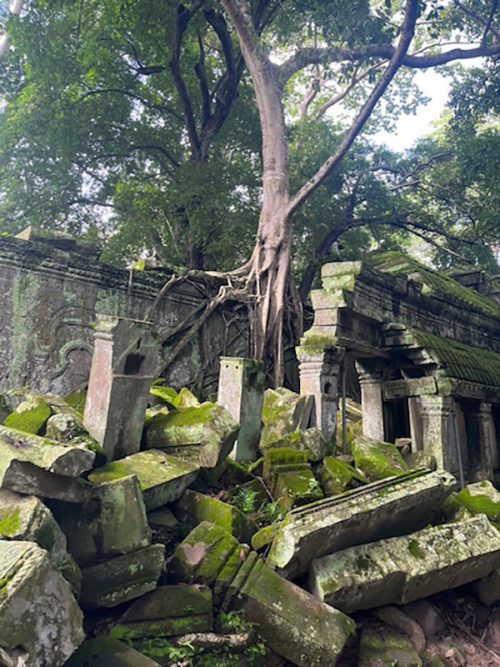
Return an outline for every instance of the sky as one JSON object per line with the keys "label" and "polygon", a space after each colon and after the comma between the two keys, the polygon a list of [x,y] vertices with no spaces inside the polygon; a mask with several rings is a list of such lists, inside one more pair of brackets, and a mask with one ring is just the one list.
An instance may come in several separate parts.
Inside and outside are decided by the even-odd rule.
{"label": "sky", "polygon": [[435,70],[418,71],[415,76],[415,80],[421,89],[423,94],[431,100],[425,105],[419,106],[416,114],[406,114],[400,118],[395,131],[391,132],[379,131],[375,136],[378,142],[386,144],[390,148],[396,150],[402,150],[410,148],[418,138],[429,134],[433,129],[433,123],[439,119],[443,110],[446,106],[450,87],[449,79],[445,77]]}

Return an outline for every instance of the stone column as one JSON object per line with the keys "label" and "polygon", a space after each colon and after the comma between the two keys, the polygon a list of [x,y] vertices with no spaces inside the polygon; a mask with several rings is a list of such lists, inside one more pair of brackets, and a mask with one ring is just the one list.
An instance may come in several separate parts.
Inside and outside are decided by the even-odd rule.
{"label": "stone column", "polygon": [[338,386],[339,372],[344,352],[342,348],[327,348],[314,353],[306,352],[299,349],[300,373],[300,394],[305,395],[313,395],[315,399],[315,418],[316,426],[321,430],[328,441],[332,440],[336,433],[338,398]]}
{"label": "stone column", "polygon": [[363,435],[381,441],[385,440],[383,405],[381,371],[379,368],[374,368],[357,361],[356,364],[361,391],[362,423]]}
{"label": "stone column", "polygon": [[458,471],[458,460],[456,448],[461,443],[456,443],[454,428],[454,398],[435,395],[420,396],[421,405],[423,451],[435,457],[437,468],[447,470],[452,473]]}
{"label": "stone column", "polygon": [[471,471],[471,478],[475,481],[493,479],[493,450],[494,442],[492,442],[492,430],[491,426],[492,420],[492,415],[491,404],[486,402],[481,402],[476,416],[478,423],[479,445],[479,465],[477,469]]}
{"label": "stone column", "polygon": [[102,445],[109,460],[113,460],[139,451],[149,391],[159,360],[160,345],[151,330],[151,323],[142,321],[104,316],[99,316],[94,335],[94,348],[84,418],[84,423],[90,434]]}
{"label": "stone column", "polygon": [[265,384],[263,364],[259,361],[236,357],[221,357],[219,382],[217,403],[227,409],[240,425],[238,437],[232,455],[237,461],[254,460],[259,456],[258,446],[260,437],[262,408]]}

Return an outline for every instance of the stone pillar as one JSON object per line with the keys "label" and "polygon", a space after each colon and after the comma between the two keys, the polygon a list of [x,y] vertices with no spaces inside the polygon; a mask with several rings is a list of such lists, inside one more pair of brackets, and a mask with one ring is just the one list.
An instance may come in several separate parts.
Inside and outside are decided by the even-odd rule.
{"label": "stone pillar", "polygon": [[84,418],[84,424],[91,435],[102,445],[109,460],[113,460],[139,451],[149,391],[159,360],[160,344],[151,331],[151,323],[142,321],[104,316],[98,316],[98,322],[95,328],[94,339],[94,348]]}
{"label": "stone pillar", "polygon": [[477,469],[471,471],[471,478],[475,481],[485,480],[488,479],[492,480],[494,467],[493,462],[493,449],[494,443],[492,440],[492,427],[491,429],[492,417],[491,404],[486,402],[481,402],[477,413],[479,440],[479,465]]}
{"label": "stone pillar", "polygon": [[227,409],[240,425],[238,437],[232,455],[237,461],[254,460],[259,456],[258,446],[260,437],[262,408],[265,385],[263,364],[259,361],[236,357],[221,357],[219,382],[217,403]]}
{"label": "stone pillar", "polygon": [[363,435],[381,441],[385,441],[384,423],[384,419],[381,372],[380,368],[371,368],[360,362],[356,362],[356,367],[360,384],[361,392],[362,422]]}
{"label": "stone pillar", "polygon": [[314,353],[306,352],[299,348],[300,373],[300,394],[305,395],[313,395],[315,399],[315,418],[316,426],[321,430],[328,441],[332,440],[336,433],[338,401],[338,383],[340,367],[344,354],[344,350],[340,348],[327,348]]}
{"label": "stone pillar", "polygon": [[435,457],[437,468],[446,470],[453,473],[457,472],[458,468],[457,445],[455,437],[454,420],[454,398],[435,395],[420,396],[421,406],[423,451]]}

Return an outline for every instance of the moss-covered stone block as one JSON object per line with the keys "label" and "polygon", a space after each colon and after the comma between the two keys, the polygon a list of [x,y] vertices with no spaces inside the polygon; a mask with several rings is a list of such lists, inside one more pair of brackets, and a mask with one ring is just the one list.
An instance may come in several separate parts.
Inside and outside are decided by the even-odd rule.
{"label": "moss-covered stone block", "polygon": [[269,447],[273,449],[283,448],[288,449],[294,449],[306,452],[308,456],[308,460],[312,462],[320,462],[328,452],[328,442],[320,430],[316,428],[309,428],[305,430],[296,430],[287,434],[281,438],[272,442]]}
{"label": "moss-covered stone block", "polygon": [[28,395],[17,407],[15,411],[8,415],[4,422],[5,426],[14,429],[28,433],[37,434],[41,432],[52,413],[51,407],[47,402],[44,397],[35,395]]}
{"label": "moss-covered stone block", "polygon": [[155,544],[121,556],[93,565],[82,570],[82,587],[79,601],[82,608],[86,609],[100,607],[108,608],[117,606],[125,602],[139,597],[155,589],[164,566],[164,545]]}
{"label": "moss-covered stone block", "polygon": [[165,416],[155,418],[148,427],[146,433],[147,444],[148,448],[156,448],[205,468],[213,468],[223,461],[230,453],[238,434],[238,424],[226,409],[220,406],[210,403],[205,403],[199,406],[189,407],[181,407]]}
{"label": "moss-covered stone block", "polygon": [[351,546],[419,529],[431,522],[456,484],[455,478],[447,472],[431,472],[419,471],[396,478],[379,481],[345,492],[341,495],[323,499],[310,504],[303,508],[295,508],[287,514],[275,536],[266,561],[279,572],[290,578],[308,571],[311,561],[321,555],[331,554]]}
{"label": "moss-covered stone block", "polygon": [[217,598],[221,600],[224,609],[228,611],[243,611],[246,621],[257,625],[259,633],[273,650],[300,667],[320,667],[324,665],[334,665],[355,625],[347,616],[313,598],[310,594],[281,577],[260,560],[255,552],[248,553],[234,538],[220,527],[204,522],[195,528],[177,548],[172,563],[174,574],[187,581],[204,583],[213,587]]}
{"label": "moss-covered stone block", "polygon": [[197,492],[188,489],[178,501],[175,506],[175,511],[179,519],[193,527],[205,520],[220,526],[236,537],[239,541],[249,543],[252,536],[256,531],[256,526],[246,515],[237,508],[216,498]]}
{"label": "moss-covered stone block", "polygon": [[146,509],[150,511],[178,499],[196,477],[199,469],[197,465],[167,454],[159,450],[149,450],[137,453],[107,464],[93,471],[89,476],[89,480],[94,484],[100,484],[134,475],[138,478]]}
{"label": "moss-covered stone block", "polygon": [[289,448],[270,449],[264,454],[263,477],[269,488],[273,491],[277,478],[278,472],[283,472],[293,470],[310,470],[310,465],[308,459],[307,453],[303,451]]}
{"label": "moss-covered stone block", "polygon": [[111,637],[128,641],[152,637],[165,637],[200,632],[210,632],[213,626],[212,597],[212,592],[210,588],[203,586],[183,584],[168,586],[162,586],[136,600],[119,619],[110,632]]}
{"label": "moss-covered stone block", "polygon": [[358,667],[393,667],[396,665],[399,667],[421,667],[424,663],[414,647],[408,636],[391,629],[385,625],[382,629],[366,626],[362,631],[359,648]]}
{"label": "moss-covered stone block", "polygon": [[364,484],[368,483],[367,478],[348,463],[331,456],[329,456],[324,459],[319,472],[319,479],[322,487],[326,494],[331,496],[339,494],[346,490],[353,482]]}
{"label": "moss-covered stone block", "polygon": [[47,551],[30,542],[0,540],[0,645],[2,649],[2,656],[8,661],[3,664],[18,664],[19,648],[22,647],[23,663],[27,667],[50,666],[61,667],[84,639],[83,617],[73,595],[70,585],[55,567]]}
{"label": "moss-covered stone block", "polygon": [[354,458],[356,468],[362,471],[370,481],[374,481],[403,474],[409,470],[408,466],[396,446],[390,443],[377,441],[362,435],[358,435],[354,439],[351,445],[351,451]]}
{"label": "moss-covered stone block", "polygon": [[59,502],[52,502],[52,510],[67,539],[67,548],[80,566],[85,566],[92,562],[131,552],[147,546],[151,543],[151,532],[148,525],[144,503],[138,480],[134,475],[93,486],[92,497],[85,503],[77,505]]}
{"label": "moss-covered stone block", "polygon": [[302,396],[282,387],[275,390],[271,389],[265,390],[262,412],[263,427],[259,447],[263,453],[276,442],[298,430],[304,430],[309,426],[314,400],[312,396]]}
{"label": "moss-covered stone block", "polygon": [[430,527],[411,534],[354,547],[314,560],[310,570],[310,588],[316,596],[346,612],[394,603],[403,604],[460,586],[487,575],[498,565],[500,554],[500,534],[488,521],[485,516],[477,516],[463,522]]}
{"label": "moss-covered stone block", "polygon": [[177,546],[170,564],[170,572],[182,582],[195,583],[206,585],[213,585],[226,564],[233,554],[239,554],[240,545],[237,539],[221,527],[211,523],[204,521],[192,530],[182,543]]}

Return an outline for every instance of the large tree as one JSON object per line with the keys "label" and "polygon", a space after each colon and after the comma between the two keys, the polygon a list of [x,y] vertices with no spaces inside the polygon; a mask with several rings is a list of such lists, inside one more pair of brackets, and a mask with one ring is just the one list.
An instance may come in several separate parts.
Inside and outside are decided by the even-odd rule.
{"label": "large tree", "polygon": [[[496,2],[456,2],[446,6],[415,0],[385,3],[388,12],[380,14],[373,11],[376,3],[360,0],[348,4],[335,0],[317,3],[312,0],[303,0],[286,6],[288,23],[282,31],[284,39],[280,40],[280,31],[273,33],[273,41],[266,42],[256,31],[248,0],[220,0],[231,20],[252,79],[261,123],[263,167],[263,194],[256,244],[248,270],[247,288],[257,297],[256,328],[256,355],[273,363],[276,383],[281,381],[283,370],[283,328],[289,301],[293,294],[290,273],[293,215],[337,168],[368,121],[377,104],[401,68],[426,69],[462,59],[495,56],[500,53],[495,22]],[[309,68],[320,68],[320,77],[315,70],[315,78],[324,81],[345,72],[344,65],[354,65],[363,69],[352,77],[351,86],[375,73],[376,80],[368,95],[358,108],[351,125],[330,155],[297,191],[290,192],[289,139],[285,101],[295,76]],[[450,48],[440,43],[449,41],[457,28],[472,41],[470,48]],[[314,35],[314,43],[308,45],[308,35]]]}

